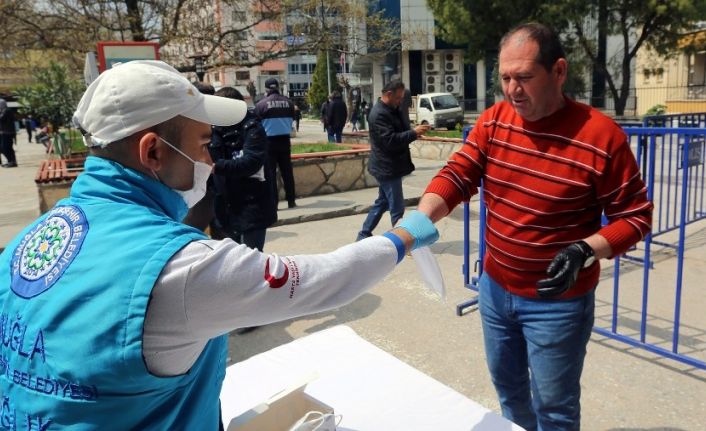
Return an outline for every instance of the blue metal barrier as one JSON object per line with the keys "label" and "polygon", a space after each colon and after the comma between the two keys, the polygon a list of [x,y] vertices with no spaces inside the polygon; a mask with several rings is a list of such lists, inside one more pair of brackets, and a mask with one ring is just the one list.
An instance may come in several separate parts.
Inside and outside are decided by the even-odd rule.
{"label": "blue metal barrier", "polygon": [[647,116],[643,118],[643,127],[657,127],[680,128],[688,127],[691,128],[706,128],[706,113],[670,114]]}
{"label": "blue metal barrier", "polygon": [[[483,229],[479,229],[479,245],[478,258],[474,263],[474,271],[478,275],[471,277],[470,258],[470,228],[469,226],[470,212],[469,202],[464,202],[463,206],[464,214],[464,234],[463,238],[464,244],[464,256],[462,268],[462,272],[464,277],[464,286],[477,292],[478,290],[478,280],[483,271],[482,259],[485,253],[485,244],[483,240]],[[456,305],[456,313],[458,317],[464,315],[464,310],[479,303],[477,294],[475,297]],[[479,190],[479,194],[481,209],[479,216],[480,226],[485,226],[485,208],[483,198],[482,182]],[[466,126],[462,130],[462,137],[464,143],[472,127]]]}
{"label": "blue metal barrier", "polygon": [[[641,168],[649,199],[654,203],[653,229],[639,245],[624,255],[614,257],[613,290],[610,319],[610,328],[594,327],[596,333],[701,369],[706,369],[706,362],[679,352],[686,225],[706,218],[705,194],[706,186],[705,156],[706,136],[706,113],[687,119],[675,116],[662,119],[664,125],[677,122],[701,127],[628,127],[624,129]],[[675,301],[671,335],[671,350],[647,341],[648,306],[650,271],[655,269],[652,260],[652,245],[674,248],[677,252],[677,263],[674,295]],[[618,329],[621,308],[619,291],[621,276],[621,259],[639,263],[642,267],[642,293],[640,314],[639,337],[620,333]],[[471,276],[470,253],[469,205],[464,203],[464,251],[463,270],[465,287],[478,292],[478,279],[483,270],[482,263],[485,252],[484,244],[485,208],[481,183],[480,189],[479,240],[478,258],[474,269],[478,276]],[[678,229],[678,240],[676,244],[653,239]],[[478,296],[457,306],[457,315],[462,316],[464,308],[477,304]],[[464,141],[469,131],[464,128]]]}

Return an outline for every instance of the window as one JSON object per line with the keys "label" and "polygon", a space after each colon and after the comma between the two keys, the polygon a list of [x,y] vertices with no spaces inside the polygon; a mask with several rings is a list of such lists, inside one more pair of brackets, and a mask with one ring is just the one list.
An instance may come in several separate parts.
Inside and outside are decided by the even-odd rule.
{"label": "window", "polygon": [[237,71],[236,70],[235,75],[236,80],[241,81],[245,81],[250,80],[250,71]]}
{"label": "window", "polygon": [[243,11],[237,10],[233,10],[232,17],[232,19],[235,24],[242,25],[246,24],[247,17],[245,12]]}
{"label": "window", "polygon": [[248,32],[246,31],[239,31],[231,33],[231,43],[233,43],[233,45],[239,45],[241,41],[246,41],[248,38]]}
{"label": "window", "polygon": [[[300,65],[301,64],[291,63],[289,64],[288,65],[288,70],[289,74],[294,74],[292,75],[299,74],[300,74]],[[305,66],[306,65],[301,65],[301,66]]]}
{"label": "window", "polygon": [[307,90],[308,88],[308,83],[290,83],[289,86],[290,90]]}
{"label": "window", "polygon": [[420,101],[420,108],[425,108],[429,110],[432,110],[431,105],[428,99],[425,98]]}
{"label": "window", "polygon": [[249,55],[247,51],[239,51],[237,54],[237,59],[240,61],[246,62],[249,61]]}
{"label": "window", "polygon": [[261,40],[275,41],[280,40],[280,36],[279,34],[271,33],[263,33],[259,35],[258,34],[258,39]]}
{"label": "window", "polygon": [[702,51],[694,54],[691,54],[688,58],[688,74],[689,72],[688,81],[688,86],[702,86],[706,84],[706,52]]}
{"label": "window", "polygon": [[662,68],[658,68],[655,72],[655,75],[656,83],[663,83],[664,71]]}
{"label": "window", "polygon": [[442,109],[447,109],[459,107],[459,104],[456,98],[451,95],[445,95],[441,96],[436,96],[432,97],[432,102],[436,110]]}

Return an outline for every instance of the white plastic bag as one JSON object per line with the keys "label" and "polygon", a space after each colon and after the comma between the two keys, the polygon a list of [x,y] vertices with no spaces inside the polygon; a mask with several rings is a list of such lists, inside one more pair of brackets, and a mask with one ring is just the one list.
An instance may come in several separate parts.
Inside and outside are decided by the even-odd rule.
{"label": "white plastic bag", "polygon": [[439,296],[444,303],[446,299],[446,292],[443,277],[440,268],[436,259],[428,246],[415,249],[411,253],[411,255],[415,261],[419,272],[427,288]]}
{"label": "white plastic bag", "polygon": [[310,411],[290,428],[289,431],[336,431],[336,427],[341,420],[343,416],[330,413],[325,414],[317,411]]}

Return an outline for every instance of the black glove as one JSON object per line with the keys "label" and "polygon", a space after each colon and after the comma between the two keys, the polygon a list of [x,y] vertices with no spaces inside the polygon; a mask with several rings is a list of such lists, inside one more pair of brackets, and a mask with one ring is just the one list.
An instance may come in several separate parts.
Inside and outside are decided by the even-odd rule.
{"label": "black glove", "polygon": [[549,265],[546,272],[549,278],[543,279],[537,282],[537,292],[540,297],[545,298],[552,297],[560,295],[573,287],[576,281],[578,273],[584,266],[588,258],[593,256],[593,250],[585,242],[581,241],[560,250]]}

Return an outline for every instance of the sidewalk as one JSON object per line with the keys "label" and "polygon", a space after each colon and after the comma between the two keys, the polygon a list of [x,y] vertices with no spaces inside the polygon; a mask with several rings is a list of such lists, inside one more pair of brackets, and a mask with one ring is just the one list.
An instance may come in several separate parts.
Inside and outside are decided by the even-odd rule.
{"label": "sidewalk", "polygon": [[18,134],[15,149],[18,167],[14,168],[0,168],[0,184],[2,184],[2,205],[0,209],[0,248],[4,248],[7,243],[39,215],[39,205],[38,194],[34,179],[40,164],[46,157],[44,145],[28,142],[26,133],[23,128]]}

